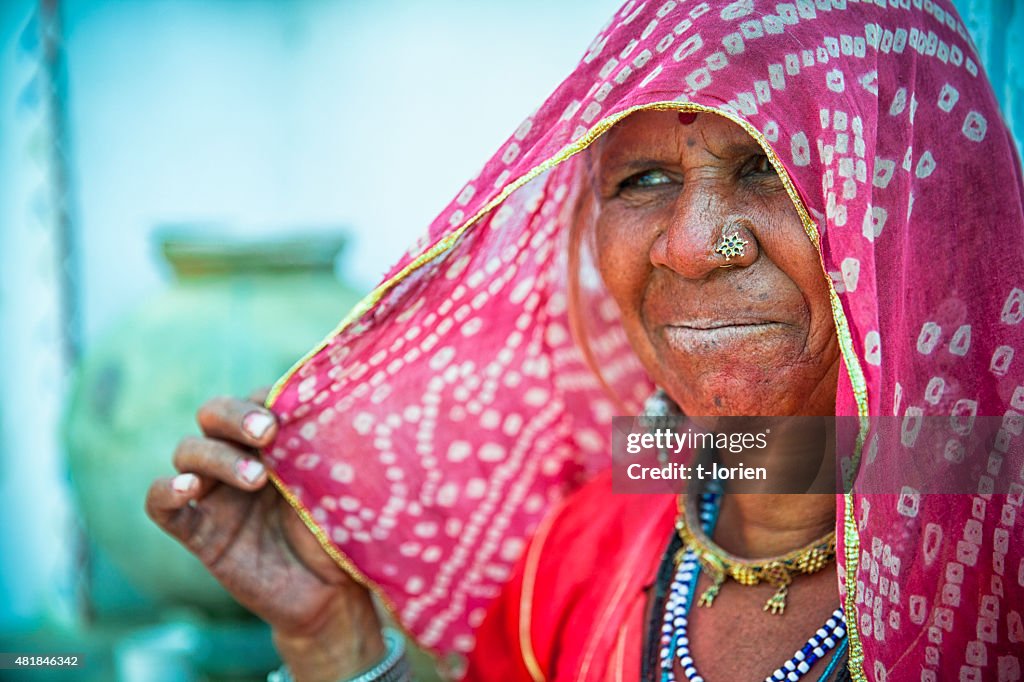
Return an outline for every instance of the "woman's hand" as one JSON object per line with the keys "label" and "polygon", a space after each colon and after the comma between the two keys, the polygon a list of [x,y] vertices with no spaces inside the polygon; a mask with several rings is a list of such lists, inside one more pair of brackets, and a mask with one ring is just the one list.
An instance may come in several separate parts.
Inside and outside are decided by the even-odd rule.
{"label": "woman's hand", "polygon": [[145,509],[151,518],[201,560],[210,572],[242,605],[272,625],[276,646],[299,682],[339,679],[357,674],[382,658],[386,650],[380,633],[381,627],[368,590],[356,583],[331,559],[269,479],[254,449],[271,444],[278,428],[274,416],[259,403],[228,398],[214,398],[201,407],[196,416],[204,437],[184,437],[173,454],[173,463],[180,475],[155,480],[148,491]]}

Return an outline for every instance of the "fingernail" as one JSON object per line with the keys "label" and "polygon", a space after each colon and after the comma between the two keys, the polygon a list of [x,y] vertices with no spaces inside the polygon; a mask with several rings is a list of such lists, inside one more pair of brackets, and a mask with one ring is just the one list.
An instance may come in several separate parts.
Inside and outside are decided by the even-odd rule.
{"label": "fingernail", "polygon": [[254,411],[249,413],[243,418],[242,425],[244,430],[254,439],[261,439],[274,422],[273,418],[269,415],[260,411]]}
{"label": "fingernail", "polygon": [[198,483],[198,478],[195,474],[189,473],[184,473],[176,476],[172,481],[172,487],[176,492],[184,493],[193,490]]}
{"label": "fingernail", "polygon": [[235,465],[236,472],[247,482],[251,484],[256,482],[264,472],[264,466],[258,461],[247,459],[239,459]]}

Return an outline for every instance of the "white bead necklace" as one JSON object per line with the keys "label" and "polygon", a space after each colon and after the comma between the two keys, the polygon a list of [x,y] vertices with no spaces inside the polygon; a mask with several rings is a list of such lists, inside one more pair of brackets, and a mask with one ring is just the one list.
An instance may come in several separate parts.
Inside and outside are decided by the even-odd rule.
{"label": "white bead necklace", "polygon": [[[670,588],[661,630],[660,645],[660,656],[661,682],[676,682],[674,662],[678,660],[687,679],[691,682],[703,682],[690,653],[687,626],[689,608],[700,570],[699,562],[693,552],[685,551]],[[843,641],[846,635],[842,608],[837,608],[822,627],[787,661],[766,678],[764,682],[795,682],[805,675],[814,663],[823,658]],[[706,535],[710,536],[716,520],[720,495],[706,492],[700,496],[699,514],[700,522]]]}

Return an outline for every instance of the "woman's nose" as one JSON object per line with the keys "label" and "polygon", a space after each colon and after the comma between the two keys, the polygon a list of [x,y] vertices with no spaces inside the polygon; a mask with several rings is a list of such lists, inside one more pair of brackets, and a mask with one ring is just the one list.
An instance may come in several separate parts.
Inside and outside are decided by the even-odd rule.
{"label": "woman's nose", "polygon": [[740,213],[732,211],[721,201],[713,197],[689,195],[683,191],[651,247],[650,258],[655,266],[667,268],[687,279],[703,279],[719,269],[750,266],[757,259],[758,249],[752,222]]}

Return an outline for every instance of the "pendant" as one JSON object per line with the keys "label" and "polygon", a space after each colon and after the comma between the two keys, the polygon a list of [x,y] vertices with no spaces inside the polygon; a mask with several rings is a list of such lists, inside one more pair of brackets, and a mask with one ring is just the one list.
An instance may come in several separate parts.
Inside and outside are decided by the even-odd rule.
{"label": "pendant", "polygon": [[704,607],[708,607],[712,606],[714,599],[718,596],[722,582],[717,582],[705,590],[702,594],[698,602],[698,605]]}
{"label": "pendant", "polygon": [[774,562],[768,566],[764,576],[767,581],[777,588],[775,593],[764,605],[763,610],[775,615],[780,615],[784,613],[788,591],[788,587],[792,582],[792,575],[789,569],[781,562]]}
{"label": "pendant", "polygon": [[778,587],[777,591],[764,605],[763,610],[776,615],[783,615],[786,604],[786,598],[788,594],[788,585],[785,584]]}
{"label": "pendant", "polygon": [[717,596],[726,578],[725,567],[718,558],[713,555],[707,554],[703,554],[699,557],[703,568],[711,579],[713,584],[704,591],[698,602],[698,606],[703,606],[710,607]]}

